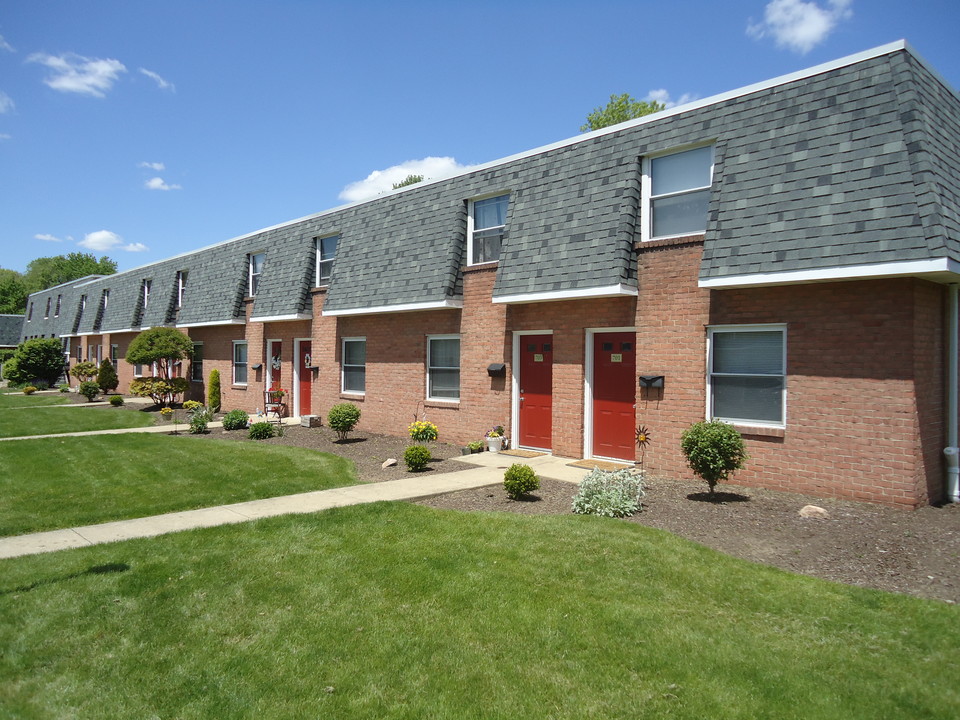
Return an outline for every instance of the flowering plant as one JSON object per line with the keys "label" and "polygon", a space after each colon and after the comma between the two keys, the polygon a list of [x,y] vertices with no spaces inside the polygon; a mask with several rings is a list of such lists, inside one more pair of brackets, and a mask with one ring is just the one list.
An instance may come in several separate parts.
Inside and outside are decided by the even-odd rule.
{"label": "flowering plant", "polygon": [[410,436],[415,442],[424,442],[435,441],[438,436],[438,428],[434,423],[427,421],[415,421],[408,427]]}
{"label": "flowering plant", "polygon": [[504,437],[504,427],[501,425],[497,425],[492,428],[486,432],[485,437],[493,438],[496,437]]}
{"label": "flowering plant", "polygon": [[282,400],[285,395],[287,391],[282,388],[278,388],[269,390],[270,398],[273,400],[278,401]]}

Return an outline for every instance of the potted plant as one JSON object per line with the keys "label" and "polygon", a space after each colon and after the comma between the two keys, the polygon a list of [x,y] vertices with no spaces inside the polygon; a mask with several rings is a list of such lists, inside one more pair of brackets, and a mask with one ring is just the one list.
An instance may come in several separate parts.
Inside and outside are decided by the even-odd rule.
{"label": "potted plant", "polygon": [[271,402],[278,403],[282,403],[287,390],[280,388],[269,390],[269,398]]}
{"label": "potted plant", "polygon": [[485,439],[488,451],[493,452],[498,452],[503,449],[504,435],[504,427],[501,425],[496,425],[485,433]]}
{"label": "potted plant", "polygon": [[482,451],[484,446],[483,441],[477,440],[468,443],[467,447],[471,453],[478,453]]}

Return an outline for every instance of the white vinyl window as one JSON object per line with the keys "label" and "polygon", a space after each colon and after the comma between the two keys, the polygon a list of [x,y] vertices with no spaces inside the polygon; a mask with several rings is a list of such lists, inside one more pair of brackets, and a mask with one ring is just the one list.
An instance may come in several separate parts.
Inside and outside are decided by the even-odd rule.
{"label": "white vinyl window", "polygon": [[331,278],[333,262],[336,254],[336,251],[339,240],[339,236],[335,235],[330,237],[316,238],[315,242],[316,246],[316,286],[325,286],[329,284]]}
{"label": "white vinyl window", "polygon": [[203,382],[203,343],[193,343],[193,354],[191,364],[190,379],[194,382]]}
{"label": "white vinyl window", "polygon": [[728,326],[708,328],[708,418],[743,424],[780,427],[785,427],[786,329],[784,325],[759,325],[755,326]]}
{"label": "white vinyl window", "polygon": [[181,308],[183,304],[184,294],[187,282],[187,271],[177,271],[177,309]]}
{"label": "white vinyl window", "polygon": [[148,307],[152,283],[152,281],[148,279],[144,279],[142,284],[143,302],[143,308],[144,310]]}
{"label": "white vinyl window", "polygon": [[504,194],[493,197],[471,201],[468,210],[468,256],[470,265],[497,261],[500,257],[509,204],[509,194]]}
{"label": "white vinyl window", "polygon": [[247,385],[247,352],[248,346],[246,341],[233,341],[233,377],[232,381],[234,385]]}
{"label": "white vinyl window", "polygon": [[249,296],[254,298],[257,294],[265,260],[265,253],[258,253],[249,255]]}
{"label": "white vinyl window", "polygon": [[688,150],[644,159],[644,170],[645,220],[642,226],[642,240],[702,233],[706,230],[710,190],[712,183],[714,156],[714,147],[709,145]]}
{"label": "white vinyl window", "polygon": [[427,398],[431,400],[460,400],[460,337],[456,335],[427,336]]}
{"label": "white vinyl window", "polygon": [[366,343],[365,338],[342,338],[342,359],[341,363],[342,371],[342,393],[365,394],[365,365]]}
{"label": "white vinyl window", "polygon": [[110,344],[110,361],[113,366],[115,371],[119,369],[119,346],[116,344]]}

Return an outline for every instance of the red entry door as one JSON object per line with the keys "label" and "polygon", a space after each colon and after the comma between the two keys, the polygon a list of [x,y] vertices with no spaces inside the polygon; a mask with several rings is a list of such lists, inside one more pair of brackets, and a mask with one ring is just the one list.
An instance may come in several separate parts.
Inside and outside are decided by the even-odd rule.
{"label": "red entry door", "polygon": [[518,431],[519,445],[529,447],[548,450],[552,448],[552,335],[525,335],[519,337],[520,349],[519,378],[519,427]]}
{"label": "red entry door", "polygon": [[311,341],[301,341],[299,344],[298,362],[299,398],[299,415],[307,415],[311,414],[311,388],[312,374]]}
{"label": "red entry door", "polygon": [[635,443],[636,362],[635,333],[630,332],[595,333],[594,340],[593,403],[593,456],[635,461]]}
{"label": "red entry door", "polygon": [[270,341],[268,344],[267,362],[268,360],[268,389],[271,390],[283,388],[281,374],[282,365],[281,360],[282,341]]}

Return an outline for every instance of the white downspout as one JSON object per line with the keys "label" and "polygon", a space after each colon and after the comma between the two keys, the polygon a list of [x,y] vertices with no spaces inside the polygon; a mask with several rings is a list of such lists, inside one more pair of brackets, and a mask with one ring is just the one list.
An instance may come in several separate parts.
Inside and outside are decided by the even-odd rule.
{"label": "white downspout", "polygon": [[946,479],[947,499],[951,502],[960,502],[960,453],[958,433],[958,375],[958,333],[960,333],[960,313],[958,283],[948,285],[948,317],[947,388],[947,446],[944,450],[946,462]]}

